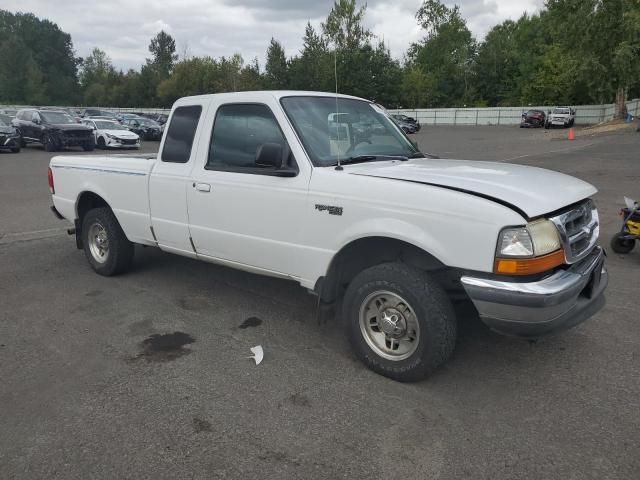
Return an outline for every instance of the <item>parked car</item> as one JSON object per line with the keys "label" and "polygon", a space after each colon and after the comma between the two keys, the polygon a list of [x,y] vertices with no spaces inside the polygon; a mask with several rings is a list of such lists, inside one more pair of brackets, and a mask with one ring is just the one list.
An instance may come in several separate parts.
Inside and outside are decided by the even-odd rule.
{"label": "parked car", "polygon": [[8,125],[11,125],[12,123],[13,118],[15,118],[16,117],[12,117],[6,114],[0,113],[0,121]]}
{"label": "parked car", "polygon": [[0,150],[9,150],[14,153],[20,152],[21,146],[20,134],[16,128],[12,125],[8,115],[0,114]]}
{"label": "parked car", "polygon": [[409,122],[402,119],[400,115],[392,114],[391,117],[394,122],[407,134],[412,134],[416,132],[419,128],[414,124]]}
{"label": "parked car", "polygon": [[17,113],[17,109],[0,109],[0,115],[5,115],[11,118],[11,119],[15,118],[15,117]]}
{"label": "parked car", "polygon": [[416,129],[416,131],[420,131],[421,127],[420,123],[414,118],[403,114],[394,114],[395,117],[401,121],[415,125]]}
{"label": "parked car", "polygon": [[82,119],[80,115],[73,109],[69,108],[53,107],[42,107],[39,109],[44,110],[52,110],[66,113],[74,119],[76,123],[82,123]]}
{"label": "parked car", "polygon": [[105,110],[98,109],[92,108],[87,108],[82,111],[80,116],[83,118],[91,118],[95,117],[108,118],[114,120],[118,119],[116,114],[112,112]]}
{"label": "parked car", "polygon": [[118,122],[109,120],[91,118],[83,120],[84,125],[91,127],[94,133],[96,144],[98,148],[140,148],[140,140],[139,136],[122,125]]}
{"label": "parked car", "polygon": [[150,113],[142,113],[138,115],[149,119],[150,119],[156,122],[161,125],[163,125],[167,122],[168,115],[164,114]]}
{"label": "parked car", "polygon": [[552,110],[548,112],[545,128],[550,128],[554,126],[573,127],[574,123],[575,123],[576,111],[573,107],[557,107]]}
{"label": "parked car", "polygon": [[95,147],[93,132],[88,126],[78,124],[66,111],[34,109],[24,109],[17,112],[17,117],[13,120],[13,126],[17,128],[21,136],[21,146],[31,143],[41,143],[47,151],[56,151],[65,147],[80,146],[86,151],[92,151]]}
{"label": "parked car", "polygon": [[161,126],[152,120],[142,117],[137,118],[130,118],[123,120],[122,124],[130,130],[138,135],[145,140],[159,140],[162,134],[162,130]]}
{"label": "parked car", "polygon": [[545,126],[546,120],[546,115],[544,111],[540,110],[528,110],[527,112],[523,112],[520,125],[520,128],[533,127],[541,128]]}
{"label": "parked car", "polygon": [[[318,296],[319,313],[341,304],[341,317],[358,358],[375,371],[400,381],[422,379],[450,357],[456,344],[457,324],[452,299],[470,299],[483,321],[497,332],[530,337],[569,328],[594,315],[605,304],[604,291],[608,283],[604,252],[598,245],[599,215],[591,198],[598,190],[582,180],[553,171],[513,164],[426,158],[381,109],[365,100],[338,94],[340,114],[336,112],[336,94],[266,91],[194,96],[175,102],[158,157],[56,156],[51,159],[48,174],[55,214],[75,224],[75,245],[83,249],[90,266],[99,275],[115,275],[132,268],[135,244],[159,247],[165,251],[245,270],[295,281]],[[363,142],[350,132],[354,124],[376,126],[380,131]],[[332,123],[348,135],[333,139]]]}
{"label": "parked car", "polygon": [[117,116],[117,120],[121,123],[122,123],[126,120],[131,119],[137,119],[144,118],[139,115],[134,113],[118,113]]}

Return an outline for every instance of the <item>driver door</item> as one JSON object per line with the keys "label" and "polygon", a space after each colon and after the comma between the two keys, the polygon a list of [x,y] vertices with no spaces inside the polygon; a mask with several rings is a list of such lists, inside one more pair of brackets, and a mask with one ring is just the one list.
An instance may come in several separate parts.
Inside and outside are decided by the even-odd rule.
{"label": "driver door", "polygon": [[[246,102],[211,105],[216,114],[208,116],[208,127],[201,137],[199,152],[203,152],[192,171],[193,182],[187,193],[191,238],[198,255],[272,274],[295,277],[302,273],[298,261],[304,248],[302,241],[303,225],[311,168],[290,129],[282,129],[285,119],[277,104],[268,105],[264,103],[264,95],[259,95],[259,102],[251,103],[252,95],[246,94]],[[297,170],[295,176],[279,177],[273,168],[255,166],[256,151],[265,143],[275,143],[290,149],[289,166]]]}

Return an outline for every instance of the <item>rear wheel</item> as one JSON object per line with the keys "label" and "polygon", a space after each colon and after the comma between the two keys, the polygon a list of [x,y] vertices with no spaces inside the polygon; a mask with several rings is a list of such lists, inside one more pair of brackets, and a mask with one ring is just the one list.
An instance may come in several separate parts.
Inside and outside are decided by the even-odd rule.
{"label": "rear wheel", "polygon": [[348,325],[350,339],[357,355],[367,366],[378,373],[399,381],[415,381],[423,379],[450,357],[454,349],[457,332],[456,318],[450,302],[444,291],[428,274],[401,263],[387,263],[368,268],[357,275],[350,284],[345,295],[343,307],[343,316]]}
{"label": "rear wheel", "polygon": [[82,241],[85,254],[93,270],[100,275],[110,276],[125,272],[131,268],[134,252],[134,244],[127,239],[111,209],[106,206],[88,211],[82,222]]}
{"label": "rear wheel", "polygon": [[622,237],[625,234],[619,233],[614,235],[611,240],[610,245],[613,251],[620,254],[627,254],[631,252],[635,246],[635,240],[622,238]]}

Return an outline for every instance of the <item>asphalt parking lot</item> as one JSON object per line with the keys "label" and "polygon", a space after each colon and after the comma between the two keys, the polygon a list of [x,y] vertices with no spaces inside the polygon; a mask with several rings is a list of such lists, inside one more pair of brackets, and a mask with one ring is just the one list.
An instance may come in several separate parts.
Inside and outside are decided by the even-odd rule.
{"label": "asphalt parking lot", "polygon": [[[418,384],[400,384],[370,372],[353,356],[337,321],[317,325],[314,298],[293,283],[256,276],[163,253],[151,248],[137,249],[134,271],[121,277],[105,278],[94,274],[62,224],[50,214],[46,174],[50,154],[37,147],[27,147],[19,154],[0,153],[0,479],[168,478],[355,479],[640,479],[640,248],[627,256],[609,255],[610,282],[605,309],[585,324],[563,334],[531,342],[499,336],[486,329],[466,308],[460,312],[460,336],[454,359],[432,377]],[[579,177],[597,186],[603,243],[620,227],[618,212],[624,195],[640,197],[640,134],[626,133],[580,137],[572,143],[540,130],[523,130],[512,127],[426,127],[415,137],[423,150],[445,157],[507,161],[549,168]],[[248,358],[250,346],[263,345],[265,361],[257,367]],[[158,335],[176,332],[177,345],[172,350],[157,344]],[[159,144],[147,141],[142,151],[154,151]]]}

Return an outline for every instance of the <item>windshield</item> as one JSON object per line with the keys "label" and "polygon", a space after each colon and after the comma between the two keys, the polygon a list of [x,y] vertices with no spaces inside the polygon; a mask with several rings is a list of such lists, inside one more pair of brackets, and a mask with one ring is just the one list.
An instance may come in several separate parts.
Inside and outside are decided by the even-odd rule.
{"label": "windshield", "polygon": [[65,124],[76,123],[72,117],[66,113],[60,112],[45,112],[41,111],[40,114],[41,118],[48,123],[55,124]]}
{"label": "windshield", "polygon": [[97,121],[93,122],[95,123],[97,129],[108,130],[127,130],[127,129],[118,123],[109,121]]}
{"label": "windshield", "polygon": [[0,118],[0,127],[5,127],[9,126],[8,124],[4,122],[2,118]]}
{"label": "windshield", "polygon": [[312,161],[315,166],[329,166],[336,165],[338,161],[353,157],[366,155],[411,157],[419,151],[411,142],[380,108],[366,101],[342,98],[338,98],[337,109],[335,97],[300,96],[301,97],[283,97],[281,102],[286,113],[294,127]]}
{"label": "windshield", "polygon": [[552,112],[555,114],[569,114],[570,112],[568,108],[557,108]]}

